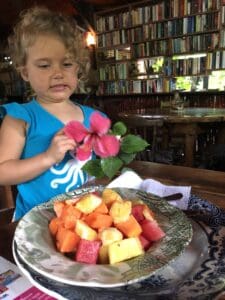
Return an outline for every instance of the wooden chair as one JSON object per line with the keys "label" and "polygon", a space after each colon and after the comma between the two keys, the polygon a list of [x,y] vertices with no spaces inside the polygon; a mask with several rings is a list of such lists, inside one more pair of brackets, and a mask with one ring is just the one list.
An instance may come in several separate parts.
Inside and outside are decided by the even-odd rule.
{"label": "wooden chair", "polygon": [[7,186],[0,186],[0,209],[15,207],[15,202],[17,191],[15,186],[5,185]]}
{"label": "wooden chair", "polygon": [[15,208],[15,202],[17,191],[17,190],[15,186],[6,185],[8,186],[0,186],[0,226],[2,226],[10,223],[12,220]]}
{"label": "wooden chair", "polygon": [[[15,186],[7,185],[5,186],[0,186],[0,225],[3,225],[11,222],[13,215],[15,207],[15,202],[17,191],[16,187]],[[6,114],[6,109],[2,106],[0,106],[0,126]]]}
{"label": "wooden chair", "polygon": [[0,209],[0,226],[3,226],[12,222],[14,212],[15,208],[13,207],[9,208]]}
{"label": "wooden chair", "polygon": [[136,135],[139,135],[147,141],[150,145],[149,147],[142,152],[138,154],[136,158],[139,160],[151,161],[155,161],[156,159],[156,154],[159,144],[161,137],[161,132],[163,125],[163,119],[159,118],[150,118],[148,119],[137,116],[130,116],[125,114],[122,116],[120,115],[119,119],[124,122],[127,126],[130,132]]}

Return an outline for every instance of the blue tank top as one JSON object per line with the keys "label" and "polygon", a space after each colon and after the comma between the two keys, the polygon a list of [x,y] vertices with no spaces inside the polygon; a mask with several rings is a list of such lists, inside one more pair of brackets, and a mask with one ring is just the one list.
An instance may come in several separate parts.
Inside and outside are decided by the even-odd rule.
{"label": "blue tank top", "polygon": [[[87,174],[81,170],[82,167],[85,163],[85,161],[79,161],[72,157],[70,153],[67,153],[61,162],[53,166],[48,170],[31,180],[18,185],[18,193],[16,201],[15,220],[19,219],[32,208],[37,205],[47,201],[58,194],[67,192],[79,187],[88,180]],[[29,158],[44,152],[48,148],[55,133],[65,126],[62,122],[53,115],[47,111],[34,99],[30,102],[24,104],[12,103],[4,105],[8,115],[15,118],[24,120],[28,125],[26,140],[21,159]],[[84,118],[83,123],[85,127],[89,128],[90,115],[94,112],[94,109],[83,105],[79,105],[83,112]]]}

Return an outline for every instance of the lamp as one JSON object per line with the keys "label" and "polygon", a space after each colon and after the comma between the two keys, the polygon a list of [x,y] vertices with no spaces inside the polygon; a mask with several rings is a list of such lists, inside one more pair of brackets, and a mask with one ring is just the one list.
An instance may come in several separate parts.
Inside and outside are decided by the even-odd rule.
{"label": "lamp", "polygon": [[86,42],[88,49],[89,47],[91,62],[91,66],[94,70],[95,69],[97,68],[96,57],[95,49],[96,41],[96,37],[94,31],[88,31],[86,34]]}
{"label": "lamp", "polygon": [[95,49],[96,43],[96,35],[94,31],[92,30],[85,32],[84,40],[86,44],[87,48],[89,52],[90,58],[90,67],[88,75],[88,80],[86,81],[84,89],[88,89],[87,91],[89,95],[87,99],[85,100],[88,100],[90,96],[91,95],[95,94],[96,91],[99,83],[99,76],[97,68],[96,53],[96,47]]}
{"label": "lamp", "polygon": [[91,31],[87,32],[86,41],[88,47],[91,47],[96,45],[96,40],[95,33],[93,32],[89,32]]}

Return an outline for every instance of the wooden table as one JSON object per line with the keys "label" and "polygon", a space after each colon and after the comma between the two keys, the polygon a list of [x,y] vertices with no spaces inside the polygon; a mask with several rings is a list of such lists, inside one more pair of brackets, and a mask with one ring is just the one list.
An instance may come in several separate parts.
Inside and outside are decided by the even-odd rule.
{"label": "wooden table", "polygon": [[[134,170],[143,178],[153,178],[160,181],[165,184],[182,185],[192,185],[192,193],[193,193],[215,204],[216,205],[225,209],[225,173],[221,172],[178,166],[167,165],[148,162],[136,161],[131,163],[130,167]],[[16,222],[4,226],[0,226],[0,234],[1,238],[0,249],[0,256],[2,256],[13,262],[14,260],[12,254],[12,241],[15,229],[16,229],[17,224]],[[99,183],[107,184],[109,180],[101,180],[97,182]]]}
{"label": "wooden table", "polygon": [[[225,109],[215,108],[186,108],[182,110],[172,110],[168,108],[160,109],[143,109],[145,108],[118,113],[118,117],[123,119],[128,118],[155,119],[163,119],[167,133],[164,137],[164,139],[168,137],[168,135],[175,135],[177,134],[184,135],[185,139],[185,161],[184,165],[191,167],[194,165],[194,157],[195,145],[196,139],[199,133],[203,132],[203,124],[208,125],[217,123],[222,124],[225,122]],[[220,136],[221,140],[224,140],[224,136]]]}

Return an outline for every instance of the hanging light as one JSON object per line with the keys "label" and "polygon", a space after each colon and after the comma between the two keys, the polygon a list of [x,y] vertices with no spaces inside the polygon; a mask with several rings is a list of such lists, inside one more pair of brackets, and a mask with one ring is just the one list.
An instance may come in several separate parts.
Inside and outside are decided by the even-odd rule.
{"label": "hanging light", "polygon": [[94,32],[89,32],[91,31],[87,32],[86,39],[86,43],[88,47],[95,45],[96,45],[96,38]]}

